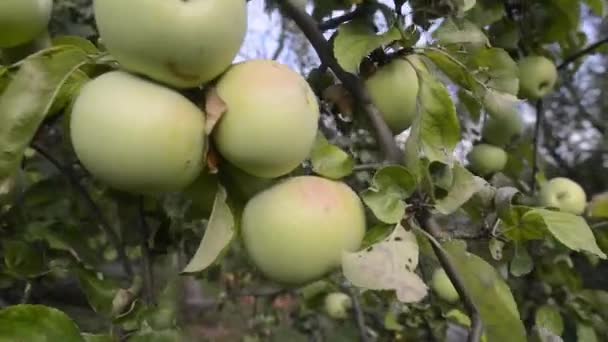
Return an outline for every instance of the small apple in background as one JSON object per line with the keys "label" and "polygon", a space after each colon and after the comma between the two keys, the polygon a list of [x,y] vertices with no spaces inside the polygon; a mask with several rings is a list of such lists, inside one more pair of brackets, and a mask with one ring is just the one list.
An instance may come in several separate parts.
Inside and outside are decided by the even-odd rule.
{"label": "small apple in background", "polygon": [[172,0],[94,0],[94,12],[101,39],[108,50],[124,68],[178,88],[186,88],[195,87],[214,79],[231,65],[244,40],[247,28],[247,3],[243,0],[216,0],[194,1]]}
{"label": "small apple in background", "polygon": [[[407,60],[400,58],[396,58],[387,64],[379,67],[370,77],[364,81],[373,102],[377,106],[388,126],[394,134],[398,134],[410,127],[417,114],[417,99],[419,88],[418,77],[415,69]],[[414,63],[420,61],[414,59]]]}
{"label": "small apple in background", "polygon": [[53,4],[53,0],[0,0],[0,48],[10,48],[30,42],[46,30],[51,17],[51,13]]}
{"label": "small apple in background", "polygon": [[587,202],[586,194],[582,187],[577,183],[567,178],[562,177],[558,177],[550,180],[540,187],[539,200],[542,206],[557,208],[561,211],[568,212],[573,214],[580,215],[584,213]]}
{"label": "small apple in background", "polygon": [[536,100],[541,98],[553,91],[555,84],[557,80],[558,74],[555,64],[547,58],[542,56],[529,56],[522,59],[518,62],[520,86],[519,93],[521,97],[530,99],[531,100]]}
{"label": "small apple in background", "polygon": [[287,174],[294,170],[309,156],[317,135],[320,111],[316,96],[304,78],[287,66],[271,60],[250,60],[233,66],[221,76],[216,85],[217,93],[226,105],[227,110],[221,117],[212,133],[218,152],[233,165],[251,175],[263,178],[273,178]]}
{"label": "small apple in background", "polygon": [[512,115],[499,118],[490,116],[486,121],[482,130],[483,139],[490,144],[502,147],[510,144],[515,139],[523,134],[524,128],[524,123],[520,114]]}
{"label": "small apple in background", "polygon": [[194,181],[201,171],[204,163],[203,154],[205,143],[204,131],[205,121],[204,113],[189,100],[177,92],[158,84],[122,71],[114,71],[105,74],[89,82],[83,87],[74,104],[70,119],[70,131],[72,144],[77,156],[84,166],[92,175],[113,188],[129,192],[151,194],[181,190]]}
{"label": "small apple in background", "polygon": [[460,297],[449,278],[444,269],[439,268],[434,271],[431,281],[431,287],[436,294],[442,299],[450,303],[454,303],[458,301]]}
{"label": "small apple in background", "polygon": [[246,205],[242,215],[241,232],[243,243],[253,264],[269,279],[286,284],[305,284],[320,278],[340,265],[343,251],[356,251],[361,245],[366,229],[366,220],[363,204],[355,192],[344,183],[315,176],[298,176],[280,182],[254,196]]}
{"label": "small apple in background", "polygon": [[479,144],[474,146],[471,152],[469,153],[468,158],[472,171],[477,174],[482,176],[486,176],[503,170],[507,163],[508,157],[506,152],[502,148],[487,144]]}
{"label": "small apple in background", "polygon": [[324,303],[324,308],[329,317],[336,319],[347,319],[349,316],[349,311],[352,307],[352,300],[349,296],[344,293],[340,292],[329,293],[325,298]]}

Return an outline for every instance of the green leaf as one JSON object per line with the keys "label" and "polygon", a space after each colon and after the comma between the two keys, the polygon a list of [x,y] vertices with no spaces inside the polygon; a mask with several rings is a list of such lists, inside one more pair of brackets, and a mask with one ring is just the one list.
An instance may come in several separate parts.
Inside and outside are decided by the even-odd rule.
{"label": "green leaf", "polygon": [[214,204],[212,213],[206,228],[204,236],[196,253],[182,272],[185,273],[193,273],[203,271],[215,262],[224,250],[228,247],[234,236],[235,232],[235,220],[230,208],[226,202],[227,198],[226,190],[220,186],[217,193]]}
{"label": "green leaf", "polygon": [[534,267],[534,263],[532,259],[524,245],[515,243],[515,253],[511,261],[510,266],[510,273],[516,277],[520,277],[524,275],[528,274],[532,271]]}
{"label": "green leaf", "polygon": [[350,175],[353,171],[355,162],[351,156],[338,147],[329,143],[323,135],[319,132],[311,153],[311,160],[314,172],[324,177],[336,180]]}
{"label": "green leaf", "polygon": [[535,325],[540,328],[544,328],[548,330],[557,336],[561,336],[564,330],[564,323],[559,311],[555,306],[549,305],[543,305],[536,310],[535,317]]}
{"label": "green leaf", "polygon": [[564,212],[553,211],[545,209],[533,209],[524,214],[522,218],[523,223],[532,226],[544,226],[553,236],[567,247],[576,251],[585,251],[596,255],[605,260],[606,256],[597,245],[595,238],[589,226],[583,218],[579,216]]}
{"label": "green leaf", "polygon": [[126,342],[168,342],[183,341],[185,337],[176,330],[163,330],[161,331],[141,331],[129,338]]}
{"label": "green leaf", "polygon": [[605,0],[584,0],[584,1],[588,7],[592,10],[594,14],[598,16],[603,17],[605,14],[604,9],[605,11]]}
{"label": "green leaf", "polygon": [[109,335],[103,335],[93,334],[83,333],[82,336],[83,337],[85,342],[116,342],[116,339]]}
{"label": "green leaf", "polygon": [[583,323],[579,322],[576,329],[577,333],[577,342],[599,342],[599,340],[596,333],[594,328],[593,327]]}
{"label": "green leaf", "polygon": [[119,285],[108,279],[104,279],[103,275],[101,274],[83,269],[74,269],[79,281],[80,287],[86,296],[89,304],[94,311],[107,317],[111,317],[113,313],[113,301],[119,289]]}
{"label": "green leaf", "polygon": [[84,342],[77,326],[67,315],[56,309],[39,305],[18,305],[9,307],[0,311],[0,342],[14,342],[18,341],[37,342],[59,341],[64,342]]}
{"label": "green leaf", "polygon": [[419,74],[420,86],[418,102],[419,114],[414,122],[412,126],[410,135],[406,143],[406,156],[408,159],[408,165],[415,163],[419,163],[420,157],[426,157],[430,163],[437,161],[446,164],[451,165],[453,157],[453,152],[455,148],[460,141],[460,124],[456,112],[454,104],[446,87],[440,82],[429,74],[422,72]]}
{"label": "green leaf", "polygon": [[489,88],[485,93],[483,100],[484,107],[488,113],[490,115],[496,119],[501,120],[509,120],[512,116],[519,115],[518,106],[519,108],[520,100],[514,95],[496,91]]}
{"label": "green leaf", "polygon": [[64,35],[64,36],[53,37],[52,46],[63,46],[76,47],[81,50],[87,53],[92,55],[97,54],[101,51],[90,41],[84,38],[77,36]]}
{"label": "green leaf", "polygon": [[466,13],[466,18],[480,27],[485,27],[494,23],[499,20],[505,15],[504,6],[502,2],[494,0],[477,0],[476,4],[471,10]]}
{"label": "green leaf", "polygon": [[381,169],[375,174],[371,183],[371,187],[361,194],[362,199],[378,219],[385,223],[393,224],[398,222],[404,217],[406,205],[404,200],[410,195],[415,188],[416,184],[413,176],[406,168],[399,166],[389,166]]}
{"label": "green leaf", "polygon": [[4,261],[7,272],[16,276],[25,278],[36,277],[46,272],[47,270],[44,261],[43,252],[32,244],[28,244],[22,241],[10,240],[2,240],[2,246],[4,257]]}
{"label": "green leaf", "polygon": [[426,296],[428,291],[427,287],[419,276],[414,272],[418,265],[419,249],[415,234],[398,224],[392,234],[382,241],[356,253],[342,252],[342,267],[344,275],[353,285],[367,289],[376,290],[395,290],[398,299],[402,302],[418,302]]}
{"label": "green leaf", "polygon": [[457,22],[449,17],[448,19],[444,20],[440,27],[435,31],[433,35],[440,45],[469,44],[476,46],[484,45],[488,43],[488,39],[480,28],[473,23],[467,20],[463,20],[462,22]]}
{"label": "green leaf", "polygon": [[75,71],[81,65],[87,60],[87,56],[82,50],[67,48],[39,57],[26,59],[12,81],[0,96],[0,179],[12,174],[21,162],[23,154],[51,107],[62,86]]}
{"label": "green leaf", "polygon": [[608,191],[600,194],[595,195],[590,201],[587,208],[587,213],[589,217],[596,218],[608,218]]}
{"label": "green leaf", "polygon": [[347,71],[354,73],[359,72],[359,66],[364,57],[365,57],[374,50],[382,46],[402,38],[397,28],[393,28],[383,34],[379,35],[375,33],[370,25],[362,21],[355,20],[340,26],[339,30],[334,42],[334,51],[336,58],[341,66]]}
{"label": "green leaf", "polygon": [[477,123],[481,117],[481,108],[482,108],[480,103],[470,92],[460,88],[458,92],[458,100],[462,103],[469,113],[472,120]]}
{"label": "green leaf", "polygon": [[453,171],[454,178],[452,186],[446,195],[440,199],[436,200],[435,207],[439,212],[446,215],[454,212],[472,198],[472,196],[486,187],[488,183],[482,178],[474,175],[460,164],[455,164]]}
{"label": "green leaf", "polygon": [[478,256],[467,252],[460,241],[452,241],[445,244],[444,248],[449,254],[463,280],[464,284],[471,296],[474,304],[478,309],[484,325],[484,330],[489,341],[498,341],[523,342],[527,341],[525,328],[520,318],[516,303],[508,286],[494,268]]}
{"label": "green leaf", "polygon": [[484,83],[488,87],[496,90],[502,92],[516,96],[518,92],[519,88],[518,67],[516,63],[504,49],[496,48],[491,48],[487,49],[482,49],[472,56],[468,64],[469,68],[475,73],[477,79]]}

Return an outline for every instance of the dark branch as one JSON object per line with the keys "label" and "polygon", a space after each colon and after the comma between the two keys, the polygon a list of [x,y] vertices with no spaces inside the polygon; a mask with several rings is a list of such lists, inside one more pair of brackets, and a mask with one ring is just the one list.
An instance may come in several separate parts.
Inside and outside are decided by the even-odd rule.
{"label": "dark branch", "polygon": [[559,65],[558,65],[557,69],[560,70],[584,56],[593,52],[598,48],[604,44],[608,43],[608,37],[607,37],[592,44],[580,51],[568,57]]}
{"label": "dark branch", "polygon": [[331,69],[344,86],[353,96],[353,97],[364,110],[371,122],[376,133],[382,149],[387,160],[394,163],[402,163],[402,153],[396,144],[392,133],[379,111],[372,102],[369,95],[360,79],[356,76],[344,70],[337,61],[333,53],[332,48],[319,29],[316,21],[309,15],[305,12],[301,10],[289,0],[282,0],[280,3],[284,13],[293,20],[305,35],[316,51],[322,63]]}
{"label": "dark branch", "polygon": [[147,304],[153,304],[154,300],[153,290],[154,288],[154,279],[149,244],[150,232],[148,224],[146,220],[144,209],[144,200],[143,196],[140,196],[138,202],[138,212],[141,244],[140,242],[142,257],[142,272],[144,297]]}
{"label": "dark branch", "polygon": [[367,327],[366,325],[364,312],[359,299],[358,295],[355,290],[351,287],[344,287],[344,290],[346,290],[351,298],[353,306],[353,314],[357,323],[358,328],[360,333],[360,338],[361,342],[370,342],[371,340],[369,335],[367,331]]}
{"label": "dark branch", "polygon": [[[434,243],[431,243],[434,251],[442,267],[445,271],[458,293],[465,307],[468,312],[472,322],[472,327],[468,337],[468,342],[479,342],[481,339],[483,331],[483,324],[479,313],[472,300],[472,298],[463,281],[456,267],[452,262],[449,255],[439,246]],[[432,236],[435,236],[434,232],[441,231],[441,229],[437,223],[428,212],[424,211],[417,215],[417,220],[421,228]]]}
{"label": "dark branch", "polygon": [[82,186],[77,178],[68,167],[64,166],[60,161],[55,158],[43,147],[36,143],[32,143],[31,147],[46,159],[59,170],[61,174],[63,174],[84,200],[93,218],[98,222],[100,227],[107,236],[110,241],[117,251],[122,265],[130,281],[132,281],[134,273],[130,262],[127,256],[123,245],[122,245],[118,236],[109,223],[103,215],[100,209],[90,196],[86,189]]}
{"label": "dark branch", "polygon": [[335,29],[342,24],[352,20],[356,18],[363,13],[362,7],[359,7],[355,10],[336,17],[326,20],[318,25],[319,30],[324,31]]}
{"label": "dark branch", "polygon": [[532,175],[531,184],[530,188],[533,194],[537,193],[536,192],[536,177],[539,170],[538,163],[538,152],[540,140],[540,131],[543,124],[544,118],[543,101],[539,99],[536,103],[536,119],[534,131],[533,140],[532,171]]}

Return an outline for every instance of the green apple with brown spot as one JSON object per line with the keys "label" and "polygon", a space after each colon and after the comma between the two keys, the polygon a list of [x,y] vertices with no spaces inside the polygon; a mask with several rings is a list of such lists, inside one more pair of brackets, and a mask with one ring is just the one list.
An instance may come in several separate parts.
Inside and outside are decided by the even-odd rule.
{"label": "green apple with brown spot", "polygon": [[343,251],[352,252],[358,250],[362,242],[366,228],[365,214],[363,204],[355,192],[344,183],[315,176],[297,176],[280,182],[254,196],[246,205],[242,215],[241,230],[243,243],[252,262],[268,279],[281,283],[294,285],[310,283],[318,279],[340,266]]}
{"label": "green apple with brown spot", "polygon": [[53,2],[52,0],[0,0],[0,48],[12,48],[30,42],[47,30],[47,27],[50,20]]}
{"label": "green apple with brown spot", "polygon": [[193,182],[201,172],[204,162],[203,157],[205,145],[205,117],[203,112],[193,103],[177,92],[168,88],[135,75],[120,71],[112,71],[90,81],[84,86],[75,100],[70,118],[70,136],[76,155],[87,170],[99,180],[116,189],[134,193],[153,194],[180,191]]}
{"label": "green apple with brown spot", "polygon": [[317,134],[320,111],[316,96],[311,88],[303,77],[285,65],[271,60],[260,59],[235,64],[220,77],[216,85],[217,94],[226,105],[227,109],[220,118],[212,133],[215,145],[220,154],[233,165],[251,175],[262,178],[275,178],[289,173],[297,168],[310,154]]}
{"label": "green apple with brown spot", "polygon": [[548,207],[556,208],[562,211],[578,215],[584,214],[587,202],[587,197],[585,192],[579,184],[565,177],[558,177],[550,180],[541,186],[539,197],[540,205]]}
{"label": "green apple with brown spot", "polygon": [[199,86],[217,77],[231,65],[243,42],[247,28],[247,18],[246,1],[239,0],[94,0],[95,18],[103,43],[111,54],[127,70],[145,75],[153,79],[178,88],[187,88]]}

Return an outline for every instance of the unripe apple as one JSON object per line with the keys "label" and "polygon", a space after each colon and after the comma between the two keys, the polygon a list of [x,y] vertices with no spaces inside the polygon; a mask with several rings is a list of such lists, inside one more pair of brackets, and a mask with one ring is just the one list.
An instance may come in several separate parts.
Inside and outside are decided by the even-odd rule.
{"label": "unripe apple", "polygon": [[338,319],[345,319],[349,317],[349,311],[352,307],[352,299],[347,295],[341,292],[334,292],[328,294],[325,298],[324,303],[324,307],[325,311],[331,318]]}
{"label": "unripe apple", "polygon": [[582,187],[575,182],[567,178],[562,177],[558,177],[550,180],[541,187],[539,195],[540,204],[543,206],[557,208],[562,211],[578,215],[582,214],[585,209],[587,201],[586,194]]}
{"label": "unripe apple", "polygon": [[94,0],[95,18],[102,41],[109,51],[123,67],[133,72],[140,73],[159,81],[178,88],[194,87],[213,79],[229,67],[243,43],[247,28],[247,19],[246,2],[242,0],[215,0],[195,1],[173,0]]}
{"label": "unripe apple", "polygon": [[105,74],[87,83],[82,89],[74,103],[70,121],[71,138],[76,154],[86,169],[94,176],[113,188],[134,193],[153,193],[179,191],[195,180],[203,167],[204,135],[205,118],[202,111],[185,97],[173,90],[131,74],[120,71],[114,71]]}
{"label": "unripe apple", "polygon": [[454,303],[458,301],[460,297],[444,269],[439,268],[434,271],[431,282],[431,286],[434,292],[442,299],[450,303]]}
{"label": "unripe apple", "polygon": [[519,90],[520,96],[532,100],[540,99],[552,91],[557,80],[558,74],[555,64],[547,58],[542,56],[529,56],[520,60],[518,64],[519,72],[520,87]]}
{"label": "unripe apple", "polygon": [[410,127],[416,116],[417,110],[417,98],[419,89],[418,78],[415,70],[409,62],[403,59],[398,58],[385,65],[379,67],[377,71],[364,82],[368,90],[372,100],[382,114],[385,121],[394,134],[398,134]]}
{"label": "unripe apple", "polygon": [[516,138],[522,135],[524,130],[524,122],[519,114],[515,113],[515,115],[511,115],[499,118],[497,117],[488,117],[488,119],[485,123],[482,132],[483,139],[490,144],[498,146],[505,146],[512,142]]}
{"label": "unripe apple", "polygon": [[33,40],[44,31],[46,30],[51,17],[51,12],[53,3],[52,0],[0,0],[0,48],[8,48],[17,46]]}
{"label": "unripe apple", "polygon": [[503,170],[506,165],[508,158],[507,153],[502,148],[487,144],[479,144],[474,146],[471,152],[469,153],[468,158],[472,171],[481,176],[486,176]]}
{"label": "unripe apple", "polygon": [[246,205],[242,216],[241,231],[244,245],[253,263],[268,279],[287,284],[302,284],[316,280],[340,265],[343,251],[355,251],[360,247],[366,230],[364,208],[357,194],[345,184],[315,176],[298,176],[283,181],[257,194]]}
{"label": "unripe apple", "polygon": [[253,60],[233,65],[217,82],[217,93],[227,105],[227,110],[220,119],[213,132],[213,136],[217,149],[223,157],[235,166],[252,175],[263,178],[274,178],[289,173],[298,167],[308,156],[313,146],[318,131],[319,107],[315,94],[303,77],[283,64],[269,60]]}

